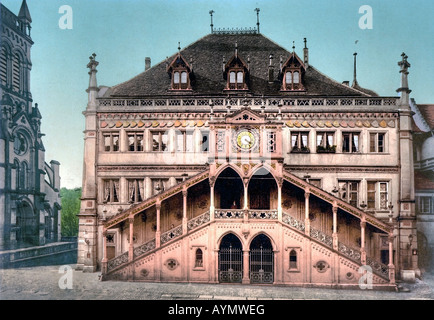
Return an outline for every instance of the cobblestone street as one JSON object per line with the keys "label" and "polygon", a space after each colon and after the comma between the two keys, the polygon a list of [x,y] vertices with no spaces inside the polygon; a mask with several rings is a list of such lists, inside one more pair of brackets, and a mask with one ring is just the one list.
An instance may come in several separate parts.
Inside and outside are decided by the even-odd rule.
{"label": "cobblestone street", "polygon": [[50,266],[14,269],[6,269],[0,270],[0,300],[7,300],[283,300],[404,300],[434,300],[434,276],[430,274],[425,274],[422,281],[418,280],[413,284],[402,284],[404,290],[400,292],[392,292],[367,290],[346,290],[314,288],[241,285],[191,284],[156,283],[99,281],[99,273],[84,273],[75,270],[73,264],[69,274],[70,278],[66,278],[69,273],[64,273],[64,269],[59,270],[60,266]]}

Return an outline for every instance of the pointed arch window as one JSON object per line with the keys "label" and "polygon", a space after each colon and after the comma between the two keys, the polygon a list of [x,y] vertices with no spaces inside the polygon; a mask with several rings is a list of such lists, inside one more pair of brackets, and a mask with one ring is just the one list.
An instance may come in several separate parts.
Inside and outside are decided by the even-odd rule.
{"label": "pointed arch window", "polygon": [[21,89],[21,68],[22,68],[21,64],[22,62],[20,57],[18,53],[16,53],[13,58],[12,73],[12,86],[15,91],[20,91]]}
{"label": "pointed arch window", "polygon": [[9,82],[8,79],[8,68],[9,70],[8,63],[8,57],[9,55],[6,48],[4,47],[1,48],[0,61],[0,79],[1,85],[7,86]]}

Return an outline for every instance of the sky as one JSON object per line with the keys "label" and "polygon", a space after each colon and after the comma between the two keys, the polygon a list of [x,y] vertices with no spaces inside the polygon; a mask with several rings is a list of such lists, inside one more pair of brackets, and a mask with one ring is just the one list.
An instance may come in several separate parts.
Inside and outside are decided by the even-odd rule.
{"label": "sky", "polygon": [[[309,50],[309,63],[323,73],[339,82],[353,79],[353,53],[357,52],[357,79],[360,86],[373,90],[382,96],[398,96],[396,89],[400,87],[399,62],[403,51],[407,54],[410,63],[409,86],[412,91],[410,96],[419,104],[434,103],[434,23],[432,19],[434,12],[434,1],[426,0],[263,0],[27,0],[32,20],[31,36],[34,42],[32,49],[31,91],[34,103],[38,103],[42,118],[42,128],[46,162],[56,160],[60,162],[61,187],[70,188],[81,187],[82,181],[84,137],[84,117],[82,113],[86,109],[89,78],[87,66],[91,53],[96,53],[99,64],[97,76],[98,85],[113,86],[128,80],[144,71],[145,57],[150,57],[153,66],[177,52],[178,44],[185,47],[210,33],[210,10],[214,10],[213,17],[214,28],[256,28],[256,15],[255,8],[259,8],[260,32],[289,51],[294,44],[297,55],[302,56],[303,38],[307,38]],[[2,4],[18,15],[22,0],[2,0]],[[372,15],[365,11],[366,5],[371,9]],[[67,12],[62,9],[65,5],[71,9]],[[69,23],[68,28],[64,28],[65,23]]]}

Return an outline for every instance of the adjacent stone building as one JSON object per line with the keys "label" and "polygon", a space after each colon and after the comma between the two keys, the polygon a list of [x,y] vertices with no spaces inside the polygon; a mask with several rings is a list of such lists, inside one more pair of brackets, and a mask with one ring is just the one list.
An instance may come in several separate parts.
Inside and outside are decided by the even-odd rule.
{"label": "adjacent stone building", "polygon": [[33,104],[32,96],[30,88],[30,75],[32,67],[31,56],[31,49],[34,44],[31,37],[31,25],[32,21],[26,0],[23,0],[18,16],[1,4],[1,15],[0,94],[1,99],[0,128],[0,248],[3,250],[42,245],[60,240],[60,188],[59,165],[58,161],[45,162],[45,150],[42,140],[43,135],[40,130],[42,117],[37,104]]}
{"label": "adjacent stone building", "polygon": [[419,243],[419,249],[421,252],[421,260],[420,267],[426,270],[431,270],[434,265],[433,255],[434,251],[434,138],[433,134],[434,126],[434,105],[430,104],[418,104],[412,98],[410,105],[413,112],[414,126],[414,148],[415,170],[415,195],[418,230],[420,233],[418,237]]}
{"label": "adjacent stone building", "polygon": [[358,287],[365,270],[372,271],[372,281],[376,287],[394,288],[396,279],[412,280],[419,275],[415,207],[412,120],[407,79],[410,65],[404,53],[398,63],[397,74],[402,74],[399,96],[381,96],[360,86],[355,76],[352,84],[336,82],[311,65],[306,38],[302,55],[287,50],[260,33],[259,26],[255,29],[235,30],[215,30],[154,66],[146,59],[146,70],[132,79],[112,87],[97,86],[97,56],[92,54],[88,65],[90,78],[85,120],[83,187],[79,232],[78,268],[90,272],[101,270],[103,279],[147,281],[227,283],[259,283],[315,286]]}

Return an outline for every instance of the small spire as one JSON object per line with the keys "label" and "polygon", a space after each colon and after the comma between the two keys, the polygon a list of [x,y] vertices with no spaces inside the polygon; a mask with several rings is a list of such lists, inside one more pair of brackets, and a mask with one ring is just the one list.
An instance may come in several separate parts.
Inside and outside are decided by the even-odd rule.
{"label": "small spire", "polygon": [[295,52],[295,41],[293,41],[293,44],[292,49],[294,55]]}
{"label": "small spire", "polygon": [[178,52],[179,54],[181,50],[180,43],[181,42],[178,42]]}
{"label": "small spire", "polygon": [[257,30],[258,34],[260,33],[260,29],[259,16],[260,9],[259,8],[255,8],[254,11],[256,11],[257,15]]}
{"label": "small spire", "polygon": [[235,45],[235,56],[237,59],[238,55],[238,45],[236,40]]}
{"label": "small spire", "polygon": [[18,18],[22,19],[23,20],[27,20],[28,23],[31,23],[32,21],[29,10],[27,5],[26,0],[23,0],[18,16]]}
{"label": "small spire", "polygon": [[213,32],[213,16],[214,10],[210,10],[209,12],[211,19],[211,25],[210,23],[211,31],[211,35]]}

